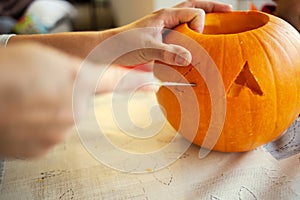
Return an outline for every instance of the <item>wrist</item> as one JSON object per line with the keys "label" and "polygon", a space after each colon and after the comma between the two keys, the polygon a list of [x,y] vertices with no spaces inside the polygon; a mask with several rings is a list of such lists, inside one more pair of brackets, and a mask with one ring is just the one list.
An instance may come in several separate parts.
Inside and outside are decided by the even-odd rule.
{"label": "wrist", "polygon": [[107,39],[124,31],[123,28],[124,27],[118,27],[116,28],[115,28],[107,30],[97,32],[98,34],[98,39],[97,37],[98,43],[98,44]]}

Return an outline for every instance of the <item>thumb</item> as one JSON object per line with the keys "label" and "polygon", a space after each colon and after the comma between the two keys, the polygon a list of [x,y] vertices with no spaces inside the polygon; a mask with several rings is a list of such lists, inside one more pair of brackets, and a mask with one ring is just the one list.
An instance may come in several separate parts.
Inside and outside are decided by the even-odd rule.
{"label": "thumb", "polygon": [[181,66],[186,66],[190,64],[192,59],[191,53],[186,49],[183,47],[176,45],[172,44],[168,44],[161,43],[157,44],[156,43],[156,48],[147,49],[143,49],[142,55],[143,55],[145,60],[155,60],[160,61],[167,64]]}

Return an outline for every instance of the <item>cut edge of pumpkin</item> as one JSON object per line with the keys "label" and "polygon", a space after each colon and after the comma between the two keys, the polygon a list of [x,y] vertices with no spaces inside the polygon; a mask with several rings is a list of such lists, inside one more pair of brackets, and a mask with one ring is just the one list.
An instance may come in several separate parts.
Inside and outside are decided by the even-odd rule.
{"label": "cut edge of pumpkin", "polygon": [[[232,34],[237,34],[254,30],[266,25],[270,20],[269,15],[265,13],[258,11],[235,11],[237,12],[225,13],[216,13],[210,14],[209,12],[206,16],[205,21],[205,27],[202,34],[205,35],[214,35],[227,34],[225,35]],[[222,16],[226,13],[226,18]],[[232,21],[234,21],[237,23],[232,23]]]}
{"label": "cut edge of pumpkin", "polygon": [[252,92],[252,94],[260,96],[263,96],[264,94],[255,77],[251,71],[249,67],[248,62],[246,61],[242,69],[234,80],[229,89],[227,92],[227,96],[230,97],[238,97],[241,91],[247,88]]}

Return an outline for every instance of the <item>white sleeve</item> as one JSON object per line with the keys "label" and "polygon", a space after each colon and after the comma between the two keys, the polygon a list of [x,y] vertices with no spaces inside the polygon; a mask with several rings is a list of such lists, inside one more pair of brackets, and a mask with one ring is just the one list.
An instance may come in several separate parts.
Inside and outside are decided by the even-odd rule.
{"label": "white sleeve", "polygon": [[0,190],[1,192],[2,178],[3,180],[4,166],[4,160],[1,160],[0,158]]}
{"label": "white sleeve", "polygon": [[4,35],[0,35],[0,47],[6,47],[10,38],[16,34],[2,34]]}

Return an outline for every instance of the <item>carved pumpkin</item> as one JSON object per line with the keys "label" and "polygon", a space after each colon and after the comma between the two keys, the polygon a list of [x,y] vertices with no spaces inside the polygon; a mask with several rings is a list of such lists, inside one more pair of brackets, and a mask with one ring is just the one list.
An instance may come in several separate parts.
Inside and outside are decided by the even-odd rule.
{"label": "carved pumpkin", "polygon": [[[212,59],[220,72],[223,81],[226,97],[226,115],[224,125],[220,136],[212,150],[227,152],[237,152],[248,151],[273,140],[280,136],[297,117],[300,112],[300,35],[291,25],[279,18],[265,13],[255,11],[243,12],[235,12],[227,13],[214,13],[206,14],[205,31],[201,34],[191,30],[187,24],[180,25],[174,29],[194,40],[204,48]],[[198,84],[193,89],[197,97],[200,114],[197,132],[195,136],[187,130],[178,130],[184,137],[201,146],[209,126],[211,117],[211,100],[207,86],[203,78],[192,65],[185,67],[172,66],[176,73],[166,73],[162,67],[158,66],[154,68],[155,76],[164,81],[178,81],[178,71],[187,81]],[[184,94],[186,87],[177,87],[172,91],[166,87],[161,87],[157,93],[158,102],[164,108],[167,119],[176,130],[180,129],[181,112],[180,107],[189,103],[189,97]],[[201,60],[201,56],[182,37],[178,37],[172,30],[165,38],[165,42],[180,45],[190,50],[194,59]],[[193,116],[197,114],[197,109],[184,118],[193,122]],[[178,100],[175,94],[181,92],[184,100]]]}

